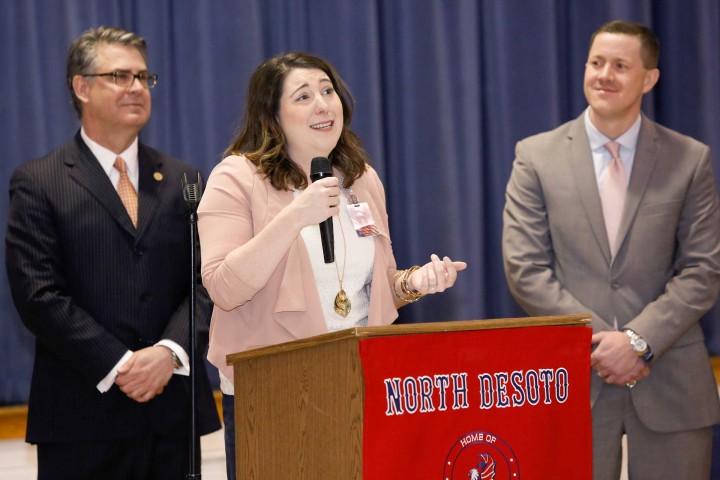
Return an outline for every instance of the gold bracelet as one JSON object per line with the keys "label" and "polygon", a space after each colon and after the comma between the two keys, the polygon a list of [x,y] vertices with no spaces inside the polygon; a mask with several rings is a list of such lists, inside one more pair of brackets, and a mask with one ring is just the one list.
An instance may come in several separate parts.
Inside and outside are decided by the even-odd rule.
{"label": "gold bracelet", "polygon": [[398,279],[404,274],[404,270],[401,270],[397,271],[394,277],[392,287],[393,285],[393,292],[395,296],[402,300],[405,300],[398,291],[397,288]]}
{"label": "gold bracelet", "polygon": [[404,293],[409,294],[419,294],[419,292],[413,288],[411,289],[408,284],[409,277],[417,270],[421,267],[418,266],[413,266],[408,269],[406,269],[403,275],[401,283],[401,288]]}
{"label": "gold bracelet", "polygon": [[400,284],[402,292],[404,296],[399,296],[404,302],[411,303],[417,301],[425,295],[410,287],[408,282],[410,275],[417,270],[421,268],[417,265],[411,267],[403,272]]}

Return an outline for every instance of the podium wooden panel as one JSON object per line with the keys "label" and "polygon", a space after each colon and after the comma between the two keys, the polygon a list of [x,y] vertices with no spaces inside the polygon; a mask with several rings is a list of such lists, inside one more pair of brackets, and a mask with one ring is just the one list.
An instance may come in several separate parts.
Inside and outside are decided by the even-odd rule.
{"label": "podium wooden panel", "polygon": [[418,335],[437,333],[547,326],[576,326],[589,324],[590,315],[568,315],[569,316],[464,321],[354,328],[310,338],[229,355],[226,362],[234,367],[237,478],[259,480],[286,478],[305,479],[363,479],[364,380],[359,345],[362,340],[373,337]]}

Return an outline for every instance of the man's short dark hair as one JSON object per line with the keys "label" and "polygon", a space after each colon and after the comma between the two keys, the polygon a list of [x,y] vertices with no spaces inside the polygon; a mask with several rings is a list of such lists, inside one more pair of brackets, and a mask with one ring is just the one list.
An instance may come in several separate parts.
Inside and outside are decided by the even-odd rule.
{"label": "man's short dark hair", "polygon": [[592,48],[593,43],[597,35],[604,33],[620,34],[639,37],[641,43],[641,54],[644,67],[649,70],[657,68],[659,59],[660,45],[656,36],[650,28],[642,24],[633,22],[619,20],[615,20],[607,23],[599,27],[593,34],[590,41],[590,48]]}

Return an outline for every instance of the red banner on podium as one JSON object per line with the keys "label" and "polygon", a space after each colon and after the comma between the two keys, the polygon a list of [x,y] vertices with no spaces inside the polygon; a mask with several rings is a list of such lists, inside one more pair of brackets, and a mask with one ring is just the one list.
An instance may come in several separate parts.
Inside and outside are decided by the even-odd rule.
{"label": "red banner on podium", "polygon": [[369,479],[513,480],[592,479],[591,422],[589,391],[591,329],[583,326],[556,326],[450,332],[445,333],[369,338],[360,341],[360,353],[364,371],[365,395],[363,443],[363,479]]}

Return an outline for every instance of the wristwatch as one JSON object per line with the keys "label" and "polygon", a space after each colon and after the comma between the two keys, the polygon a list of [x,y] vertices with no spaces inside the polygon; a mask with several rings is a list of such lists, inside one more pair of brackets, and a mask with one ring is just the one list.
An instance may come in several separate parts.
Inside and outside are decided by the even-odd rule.
{"label": "wristwatch", "polygon": [[644,339],[637,333],[630,329],[624,329],[625,333],[627,334],[630,339],[630,344],[635,353],[645,361],[648,362],[652,359],[653,355],[652,350]]}
{"label": "wristwatch", "polygon": [[173,351],[171,350],[173,366],[174,369],[178,369],[182,368],[182,363],[179,358],[177,354]]}
{"label": "wristwatch", "polygon": [[175,369],[179,369],[183,366],[181,361],[177,354],[170,348],[169,347],[165,345],[161,345],[162,347],[167,349],[171,353],[172,359],[173,368]]}

